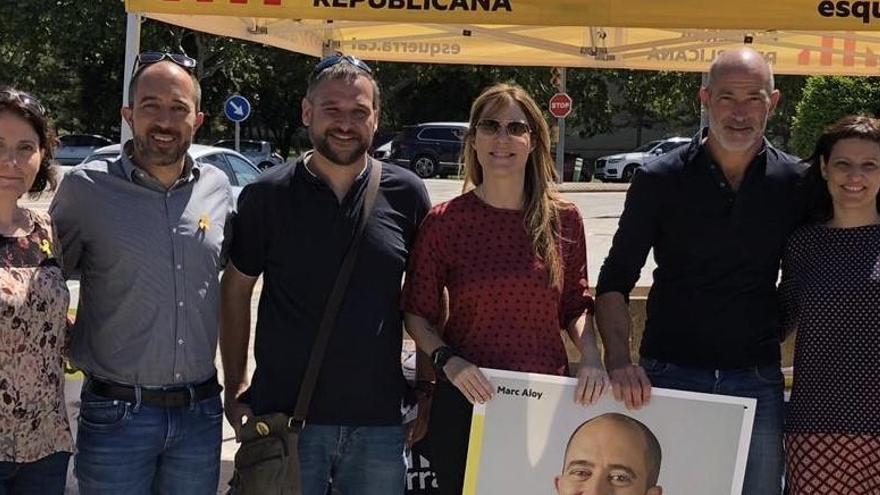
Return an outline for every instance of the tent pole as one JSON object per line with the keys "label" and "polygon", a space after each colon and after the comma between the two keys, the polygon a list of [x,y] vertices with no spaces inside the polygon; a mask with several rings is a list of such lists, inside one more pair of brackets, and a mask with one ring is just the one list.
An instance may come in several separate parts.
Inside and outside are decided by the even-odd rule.
{"label": "tent pole", "polygon": [[[701,103],[700,112],[700,129],[707,127],[709,124],[709,117],[704,106]],[[701,87],[706,87],[708,83],[708,72],[702,72],[702,78]]]}
{"label": "tent pole", "polygon": [[[140,49],[141,21],[141,16],[137,14],[127,14],[126,38],[124,70],[123,97],[123,106],[128,106],[129,93],[129,86],[134,69],[135,61]],[[120,143],[123,144],[133,137],[131,130],[123,118],[120,127]]]}
{"label": "tent pole", "polygon": [[[564,180],[564,157],[565,135],[565,118],[557,118],[558,138],[556,146],[556,157],[557,183],[562,183]],[[559,70],[560,77],[559,84],[559,93],[566,93],[566,79],[567,71],[565,67],[560,67]]]}

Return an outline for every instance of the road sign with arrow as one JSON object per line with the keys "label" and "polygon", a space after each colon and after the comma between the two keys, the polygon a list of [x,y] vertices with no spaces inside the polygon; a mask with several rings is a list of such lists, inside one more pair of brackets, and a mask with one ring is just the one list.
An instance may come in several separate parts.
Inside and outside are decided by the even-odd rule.
{"label": "road sign with arrow", "polygon": [[233,122],[237,123],[243,121],[248,118],[251,112],[251,106],[248,100],[242,96],[238,95],[231,95],[226,101],[224,107],[224,112],[227,118]]}

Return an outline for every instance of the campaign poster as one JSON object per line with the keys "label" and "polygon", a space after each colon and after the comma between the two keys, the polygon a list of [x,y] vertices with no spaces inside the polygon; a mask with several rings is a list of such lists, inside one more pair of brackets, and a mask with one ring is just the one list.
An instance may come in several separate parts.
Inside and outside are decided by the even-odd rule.
{"label": "campaign poster", "polygon": [[587,487],[602,486],[600,493],[651,495],[672,494],[676,495],[741,494],[756,401],[752,399],[653,388],[650,405],[630,412],[608,392],[594,405],[585,407],[572,402],[577,380],[572,378],[483,369],[496,392],[494,398],[486,404],[474,406],[463,495],[523,495],[584,493]]}

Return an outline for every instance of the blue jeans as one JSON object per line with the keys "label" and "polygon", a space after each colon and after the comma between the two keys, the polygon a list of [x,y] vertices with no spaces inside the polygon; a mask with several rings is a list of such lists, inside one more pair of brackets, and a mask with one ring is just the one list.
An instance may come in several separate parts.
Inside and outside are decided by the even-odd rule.
{"label": "blue jeans", "polygon": [[299,449],[303,495],[325,495],[329,493],[334,495],[404,495],[406,470],[404,452],[405,435],[403,426],[354,427],[329,425],[315,425],[307,423],[299,438]]}
{"label": "blue jeans", "polygon": [[111,399],[93,394],[84,387],[82,392],[77,439],[77,452],[74,458],[74,467],[81,495],[145,495],[150,494],[215,495],[218,489],[223,410],[220,395],[178,408],[165,408]]}
{"label": "blue jeans", "polygon": [[70,456],[69,452],[56,452],[32,462],[25,463],[5,462],[0,462],[0,495],[60,495],[64,493],[66,481],[68,464]]}
{"label": "blue jeans", "polygon": [[760,366],[728,370],[719,370],[688,368],[643,357],[640,362],[654,387],[754,398],[757,402],[742,494],[755,495],[781,495],[784,467],[783,434],[784,401],[783,397],[784,381],[780,367],[776,365]]}

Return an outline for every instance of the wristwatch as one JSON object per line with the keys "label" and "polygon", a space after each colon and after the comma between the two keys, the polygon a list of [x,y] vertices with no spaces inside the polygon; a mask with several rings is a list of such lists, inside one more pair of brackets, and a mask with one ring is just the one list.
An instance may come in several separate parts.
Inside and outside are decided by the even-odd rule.
{"label": "wristwatch", "polygon": [[444,345],[434,350],[431,355],[431,359],[435,372],[439,375],[445,375],[443,369],[449,359],[457,355],[451,347]]}

